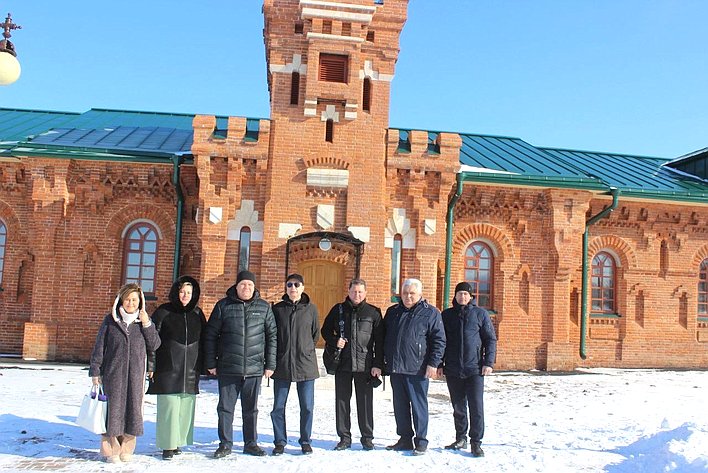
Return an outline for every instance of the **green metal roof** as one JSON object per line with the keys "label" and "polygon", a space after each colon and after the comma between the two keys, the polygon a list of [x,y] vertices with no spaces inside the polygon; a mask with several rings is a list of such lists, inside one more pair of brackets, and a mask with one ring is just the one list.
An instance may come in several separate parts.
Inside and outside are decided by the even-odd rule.
{"label": "green metal roof", "polygon": [[11,141],[21,141],[30,136],[35,135],[55,127],[63,126],[69,123],[80,115],[80,113],[31,110],[0,108],[0,143]]}
{"label": "green metal roof", "polygon": [[[152,162],[160,162],[174,155],[188,155],[191,151],[193,133],[192,126],[194,114],[133,111],[104,109],[92,109],[83,113],[46,111],[0,108],[0,156],[49,156],[80,159],[89,159],[93,155],[97,159],[125,159],[129,161],[131,157],[140,160],[148,159]],[[223,130],[227,128],[228,117],[216,116],[216,130]],[[255,134],[257,140],[257,124]]]}
{"label": "green metal roof", "polygon": [[461,136],[462,140],[460,159],[461,164],[489,172],[497,171],[507,174],[511,173],[518,174],[548,177],[564,177],[572,179],[581,179],[585,176],[576,168],[565,163],[550,159],[547,153],[517,138],[466,134]]}
{"label": "green metal roof", "polygon": [[524,184],[592,189],[615,187],[621,190],[623,197],[639,197],[672,200],[683,200],[708,203],[708,185],[688,176],[683,176],[666,167],[667,159],[623,154],[536,147],[516,138],[474,135],[462,135],[463,144],[460,161],[462,165],[475,166],[475,180],[483,180]]}
{"label": "green metal roof", "polygon": [[94,148],[118,151],[143,151],[173,154],[190,154],[193,134],[191,130],[149,126],[137,127],[119,126],[115,128],[88,129],[74,128],[54,128],[31,139],[24,144],[29,146],[48,145],[67,147]]}
{"label": "green metal roof", "polygon": [[[126,126],[139,127],[161,127],[192,130],[192,124],[195,114],[173,113],[166,113],[104,109],[92,109],[79,116],[76,120],[71,123],[71,127],[90,129],[108,127]],[[228,117],[220,116],[216,116],[218,129],[227,127]]]}
{"label": "green metal roof", "polygon": [[[89,130],[96,130],[105,128],[130,127],[161,127],[186,130],[192,130],[192,122],[194,118],[194,114],[133,111],[105,109],[92,109],[83,113],[46,111],[0,108],[0,142],[13,141],[23,141],[33,136],[47,131],[54,128],[73,128]],[[222,116],[216,116],[216,129],[226,129],[228,117]]]}
{"label": "green metal roof", "polygon": [[[461,133],[462,144],[460,152],[461,173],[464,180],[500,184],[584,189],[589,190],[608,190],[611,186],[620,189],[623,197],[635,197],[708,203],[708,183],[701,179],[700,173],[693,172],[708,159],[708,148],[673,161],[661,158],[612,153],[536,147],[516,137],[510,137]],[[407,140],[409,129],[403,129],[403,141]]]}
{"label": "green metal roof", "polygon": [[708,185],[695,178],[678,174],[665,166],[668,160],[660,158],[584,151],[544,148],[542,149],[555,159],[569,163],[581,170],[588,176],[599,178],[610,186],[620,188],[623,197],[637,197],[708,202]]}

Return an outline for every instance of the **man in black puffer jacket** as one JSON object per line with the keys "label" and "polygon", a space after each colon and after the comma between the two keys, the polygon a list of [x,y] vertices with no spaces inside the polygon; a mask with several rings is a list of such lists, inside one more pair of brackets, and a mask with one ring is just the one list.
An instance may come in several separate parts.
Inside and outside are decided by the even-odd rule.
{"label": "man in black puffer jacket", "polygon": [[235,405],[240,395],[243,423],[244,453],[256,456],[262,456],[266,454],[257,444],[257,425],[258,409],[257,404],[262,375],[270,378],[276,367],[277,330],[270,304],[260,298],[255,286],[255,275],[248,271],[241,271],[237,278],[237,284],[228,289],[226,297],[217,302],[211,314],[205,331],[204,344],[205,367],[210,374],[218,376],[219,392],[219,401],[217,407],[220,444],[214,455],[217,459],[230,454],[233,443],[233,421]]}
{"label": "man in black puffer jacket", "polygon": [[[466,435],[468,432],[471,442],[471,452],[474,457],[485,456],[480,444],[484,434],[483,392],[484,388],[484,376],[492,373],[496,355],[497,338],[488,311],[473,304],[473,288],[468,282],[461,282],[456,286],[453,307],[447,309],[442,313],[442,317],[447,339],[447,343],[443,362],[444,367],[439,370],[444,372],[450,395],[456,434],[456,441],[444,448],[457,450],[466,448]],[[468,424],[467,410],[469,406],[470,419]]]}

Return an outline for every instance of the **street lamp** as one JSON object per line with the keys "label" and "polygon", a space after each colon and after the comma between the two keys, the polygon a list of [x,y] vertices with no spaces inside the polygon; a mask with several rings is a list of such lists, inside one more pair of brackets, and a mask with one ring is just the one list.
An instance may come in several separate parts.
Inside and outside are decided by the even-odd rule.
{"label": "street lamp", "polygon": [[21,72],[21,68],[16,56],[15,49],[13,43],[8,40],[11,36],[10,30],[21,29],[21,26],[12,23],[11,15],[9,12],[4,22],[0,24],[3,30],[3,38],[0,42],[0,86],[8,85],[14,83],[19,77]]}

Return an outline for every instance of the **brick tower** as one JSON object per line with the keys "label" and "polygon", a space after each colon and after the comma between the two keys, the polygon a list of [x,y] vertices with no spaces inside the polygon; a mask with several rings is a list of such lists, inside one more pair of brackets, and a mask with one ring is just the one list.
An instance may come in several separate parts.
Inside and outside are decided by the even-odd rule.
{"label": "brick tower", "polygon": [[389,281],[390,254],[385,251],[384,224],[387,220],[386,139],[389,115],[390,86],[399,50],[399,37],[406,18],[407,0],[374,1],[370,0],[266,0],[264,4],[264,30],[271,108],[270,149],[268,162],[261,277],[271,299],[282,292],[284,272],[300,272],[305,276],[306,292],[317,302],[322,318],[334,303],[343,300],[349,280],[358,274],[368,282],[370,301],[385,308],[390,300]]}

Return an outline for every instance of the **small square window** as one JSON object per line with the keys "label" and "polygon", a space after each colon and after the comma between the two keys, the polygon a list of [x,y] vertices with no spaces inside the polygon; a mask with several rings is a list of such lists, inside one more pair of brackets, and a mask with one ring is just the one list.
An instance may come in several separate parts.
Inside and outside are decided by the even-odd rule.
{"label": "small square window", "polygon": [[297,34],[303,34],[304,29],[304,25],[303,22],[296,22],[294,26],[294,33]]}
{"label": "small square window", "polygon": [[369,42],[373,43],[375,39],[375,32],[370,30],[370,31],[367,32],[366,37],[366,41]]}

